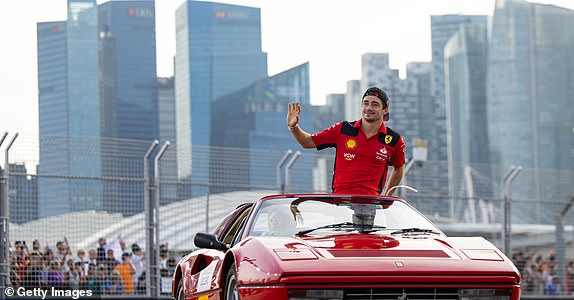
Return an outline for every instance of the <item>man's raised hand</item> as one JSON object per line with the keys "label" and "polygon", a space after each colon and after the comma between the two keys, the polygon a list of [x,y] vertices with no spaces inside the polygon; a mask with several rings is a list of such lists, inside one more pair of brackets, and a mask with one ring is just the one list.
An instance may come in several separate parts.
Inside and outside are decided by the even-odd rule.
{"label": "man's raised hand", "polygon": [[291,102],[288,104],[287,123],[288,127],[293,127],[298,126],[301,109],[300,103],[298,102]]}

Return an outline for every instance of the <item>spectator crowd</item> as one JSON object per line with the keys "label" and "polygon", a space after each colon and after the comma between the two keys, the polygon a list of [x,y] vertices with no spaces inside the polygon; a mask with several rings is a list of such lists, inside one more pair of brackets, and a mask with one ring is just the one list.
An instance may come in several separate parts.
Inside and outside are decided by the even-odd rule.
{"label": "spectator crowd", "polygon": [[[107,245],[106,238],[102,237],[98,239],[98,247],[94,249],[79,249],[73,254],[66,238],[57,242],[54,250],[47,245],[42,246],[39,240],[34,240],[30,249],[25,241],[16,241],[10,250],[11,260],[11,267],[10,280],[13,287],[24,287],[28,289],[41,288],[47,289],[53,287],[64,290],[91,290],[94,295],[117,295],[146,294],[146,271],[144,254],[139,245],[134,242],[128,250],[125,243],[122,239],[114,240],[114,245]],[[159,247],[161,262],[161,277],[171,277],[176,264],[174,258],[170,259],[167,244],[163,244]]]}
{"label": "spectator crowd", "polygon": [[523,295],[574,295],[574,259],[570,259],[566,264],[566,278],[560,278],[556,256],[553,250],[545,254],[535,253],[530,255],[523,251],[516,252],[512,255],[512,259],[515,265],[520,272],[522,279],[521,289]]}

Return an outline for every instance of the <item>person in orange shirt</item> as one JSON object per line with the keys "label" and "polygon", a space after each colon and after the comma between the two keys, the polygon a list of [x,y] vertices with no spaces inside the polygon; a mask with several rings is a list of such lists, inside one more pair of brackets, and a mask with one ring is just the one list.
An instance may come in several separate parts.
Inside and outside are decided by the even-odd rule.
{"label": "person in orange shirt", "polygon": [[114,269],[116,271],[120,274],[120,277],[124,287],[125,294],[134,294],[134,276],[136,272],[136,268],[131,261],[131,257],[129,253],[122,253],[122,263],[116,266]]}

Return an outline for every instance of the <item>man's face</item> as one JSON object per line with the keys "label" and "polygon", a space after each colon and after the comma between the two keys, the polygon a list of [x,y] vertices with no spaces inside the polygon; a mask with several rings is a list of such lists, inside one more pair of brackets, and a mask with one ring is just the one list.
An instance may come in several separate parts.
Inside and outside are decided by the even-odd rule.
{"label": "man's face", "polygon": [[21,242],[20,241],[16,241],[14,245],[15,245],[15,250],[17,253],[21,253],[22,252],[24,247],[23,246]]}
{"label": "man's face", "polygon": [[61,253],[65,252],[66,249],[64,243],[62,242],[58,242],[56,246],[59,252]]}
{"label": "man's face", "polygon": [[90,250],[89,253],[89,257],[92,261],[93,260],[97,258],[97,252],[94,250]]}
{"label": "man's face", "polygon": [[362,101],[361,111],[363,120],[369,123],[381,121],[383,117],[388,111],[388,107],[383,108],[383,104],[382,100],[375,96],[365,96]]}

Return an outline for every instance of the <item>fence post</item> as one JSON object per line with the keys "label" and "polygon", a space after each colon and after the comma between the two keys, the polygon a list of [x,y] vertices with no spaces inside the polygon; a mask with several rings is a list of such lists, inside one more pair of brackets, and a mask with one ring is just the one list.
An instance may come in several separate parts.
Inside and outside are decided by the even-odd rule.
{"label": "fence post", "polygon": [[291,159],[287,164],[285,170],[285,184],[284,191],[285,193],[289,192],[290,186],[290,170],[295,162],[299,157],[301,154],[301,152],[297,150]]}
{"label": "fence post", "polygon": [[[2,295],[4,295],[4,289],[8,286],[9,282],[10,268],[9,253],[7,257],[6,253],[10,251],[6,251],[9,247],[7,237],[5,233],[7,229],[5,225],[4,210],[4,189],[6,178],[6,174],[5,169],[0,177],[0,213],[2,218],[1,223],[2,228],[0,232],[2,233],[2,237],[0,240],[0,253],[1,257],[0,264],[0,289],[2,289]],[[5,132],[0,139],[0,146],[2,145],[5,139],[9,132]]]}
{"label": "fence post", "polygon": [[522,167],[512,165],[503,178],[502,183],[502,188],[504,203],[504,228],[502,232],[503,234],[503,241],[504,245],[503,250],[506,256],[510,258],[512,253],[511,242],[511,203],[511,190],[510,186],[512,182],[515,178],[521,171]]}
{"label": "fence post", "polygon": [[154,249],[154,254],[156,262],[154,275],[156,279],[156,286],[154,289],[156,293],[151,295],[156,299],[160,296],[161,281],[160,266],[160,261],[161,261],[159,249],[159,245],[160,241],[159,237],[160,207],[160,160],[163,155],[171,143],[167,140],[160,149],[156,155],[154,159],[154,179],[155,195],[154,199],[155,221],[154,225],[155,233],[155,238],[157,246]]}
{"label": "fence post", "polygon": [[276,166],[276,179],[278,191],[279,194],[283,194],[285,190],[285,186],[283,184],[281,176],[281,169],[289,157],[292,153],[292,149],[288,149],[285,153],[284,155]]}
{"label": "fence post", "polygon": [[[9,251],[10,245],[10,234],[9,230],[10,212],[9,185],[9,171],[10,167],[9,162],[9,151],[18,136],[16,132],[5,149],[5,156],[3,177],[3,194],[1,197],[1,225],[2,227],[0,231],[3,237],[1,242],[2,246],[2,271],[0,285],[3,291],[2,292],[4,295],[4,289],[10,285],[10,255]],[[1,140],[0,145],[4,140],[7,134],[6,132]]]}
{"label": "fence post", "polygon": [[151,194],[149,172],[149,160],[150,156],[153,151],[157,146],[160,142],[158,140],[154,140],[148,149],[144,157],[144,205],[145,217],[146,251],[149,254],[145,256],[146,268],[146,296],[151,296],[152,290],[152,281],[150,273],[150,265],[155,264],[154,259],[150,254],[152,253],[152,249],[155,245],[154,241],[153,228],[152,224],[153,222],[153,216],[151,213],[151,209],[152,207],[150,199],[151,199],[150,194]]}
{"label": "fence post", "polygon": [[209,231],[209,215],[210,197],[210,190],[208,185],[207,187],[206,199],[205,208],[205,232],[208,233]]}

